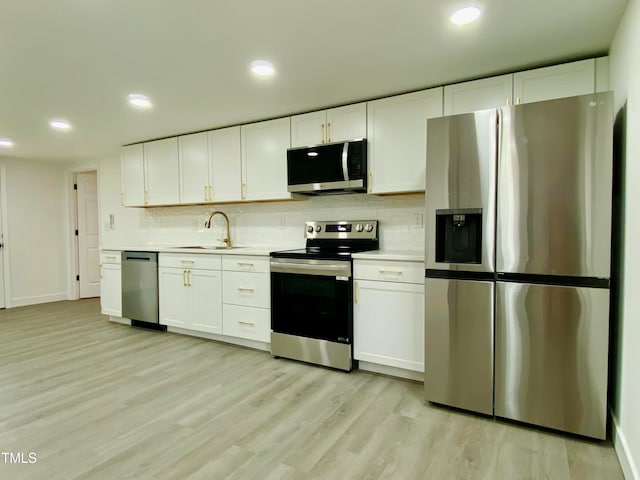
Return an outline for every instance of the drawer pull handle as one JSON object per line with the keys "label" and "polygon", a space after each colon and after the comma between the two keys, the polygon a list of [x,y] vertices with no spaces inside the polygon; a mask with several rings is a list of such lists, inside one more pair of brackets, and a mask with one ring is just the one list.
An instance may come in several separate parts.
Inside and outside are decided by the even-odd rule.
{"label": "drawer pull handle", "polygon": [[242,262],[238,261],[237,264],[240,266],[254,266],[254,263],[252,262]]}
{"label": "drawer pull handle", "polygon": [[384,269],[380,268],[382,269],[379,269],[379,272],[383,274],[388,273],[393,274],[400,275],[404,272],[402,270],[398,270]]}
{"label": "drawer pull handle", "polygon": [[239,320],[238,323],[242,325],[253,326],[256,324],[254,322],[250,322]]}
{"label": "drawer pull handle", "polygon": [[238,287],[238,290],[242,292],[254,292],[254,288],[242,287]]}
{"label": "drawer pull handle", "polygon": [[192,260],[181,259],[181,262],[187,264],[192,264],[195,262]]}
{"label": "drawer pull handle", "polygon": [[118,257],[114,256],[105,256],[105,259],[117,260],[115,259]]}

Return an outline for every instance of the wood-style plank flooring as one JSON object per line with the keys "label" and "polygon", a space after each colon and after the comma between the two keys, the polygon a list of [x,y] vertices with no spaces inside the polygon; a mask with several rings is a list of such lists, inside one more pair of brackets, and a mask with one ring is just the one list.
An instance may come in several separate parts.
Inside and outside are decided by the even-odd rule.
{"label": "wood-style plank flooring", "polygon": [[36,463],[9,463],[7,455],[0,455],[0,479],[310,479],[314,478],[339,479],[623,479],[617,458],[609,442],[593,442],[431,406],[424,404],[422,384],[358,371],[349,374],[272,357],[267,353],[197,338],[137,329],[112,323],[99,313],[98,300],[69,301],[0,311],[0,452],[36,454]]}

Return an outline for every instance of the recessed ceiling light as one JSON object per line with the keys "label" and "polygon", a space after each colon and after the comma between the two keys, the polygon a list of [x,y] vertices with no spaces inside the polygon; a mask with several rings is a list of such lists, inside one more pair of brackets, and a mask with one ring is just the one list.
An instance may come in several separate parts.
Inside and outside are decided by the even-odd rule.
{"label": "recessed ceiling light", "polygon": [[458,25],[462,25],[470,23],[478,19],[481,13],[480,9],[476,7],[467,7],[461,9],[454,12],[450,18],[451,22]]}
{"label": "recessed ceiling light", "polygon": [[152,106],[150,99],[146,96],[142,94],[133,93],[128,95],[128,100],[131,105],[140,108],[148,108]]}
{"label": "recessed ceiling light", "polygon": [[11,140],[7,139],[0,139],[0,147],[11,147],[13,146],[13,142]]}
{"label": "recessed ceiling light", "polygon": [[273,66],[270,62],[262,60],[258,60],[251,63],[251,69],[253,73],[257,75],[264,76],[272,75],[275,71]]}
{"label": "recessed ceiling light", "polygon": [[53,128],[59,130],[67,130],[71,129],[71,125],[68,121],[61,119],[54,119],[49,122],[49,125]]}

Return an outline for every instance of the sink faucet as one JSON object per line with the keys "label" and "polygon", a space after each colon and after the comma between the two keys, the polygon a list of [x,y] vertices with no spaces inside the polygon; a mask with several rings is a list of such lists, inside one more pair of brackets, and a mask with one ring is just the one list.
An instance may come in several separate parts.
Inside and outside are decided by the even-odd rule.
{"label": "sink faucet", "polygon": [[211,223],[212,219],[217,213],[223,216],[226,222],[226,238],[223,239],[223,241],[226,245],[227,249],[231,247],[230,228],[230,222],[228,216],[224,212],[220,211],[214,211],[210,213],[207,219],[204,223],[204,228],[211,229]]}

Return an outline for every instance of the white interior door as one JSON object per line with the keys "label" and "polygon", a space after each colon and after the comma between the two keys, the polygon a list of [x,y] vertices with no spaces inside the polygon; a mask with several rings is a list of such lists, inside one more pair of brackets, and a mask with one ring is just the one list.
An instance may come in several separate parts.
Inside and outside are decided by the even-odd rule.
{"label": "white interior door", "polygon": [[78,173],[77,177],[78,254],[80,298],[96,297],[100,296],[99,251],[99,229],[97,195],[97,172]]}

